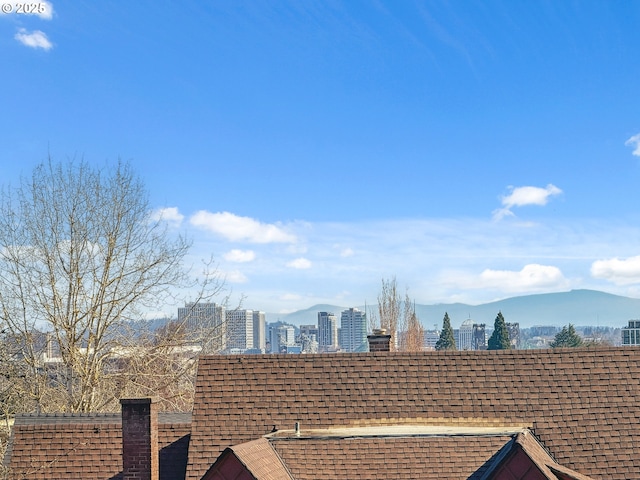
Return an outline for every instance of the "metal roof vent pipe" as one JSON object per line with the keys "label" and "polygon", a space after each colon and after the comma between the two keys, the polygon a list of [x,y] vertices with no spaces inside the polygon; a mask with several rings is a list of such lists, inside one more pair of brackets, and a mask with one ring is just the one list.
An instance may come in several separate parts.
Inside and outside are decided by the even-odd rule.
{"label": "metal roof vent pipe", "polygon": [[391,335],[386,333],[386,329],[380,328],[382,329],[374,329],[373,334],[367,336],[369,344],[369,352],[390,352],[390,347]]}

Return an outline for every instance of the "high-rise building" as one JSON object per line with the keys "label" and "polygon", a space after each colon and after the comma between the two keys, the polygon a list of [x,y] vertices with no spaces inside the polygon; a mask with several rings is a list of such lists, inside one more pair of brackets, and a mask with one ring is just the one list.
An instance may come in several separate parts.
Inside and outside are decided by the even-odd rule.
{"label": "high-rise building", "polygon": [[226,312],[227,322],[227,351],[244,351],[252,349],[254,344],[253,336],[253,310],[238,309]]}
{"label": "high-rise building", "polygon": [[340,346],[343,351],[347,352],[368,351],[367,334],[367,324],[365,312],[361,311],[356,308],[350,308],[341,312],[341,327]]}
{"label": "high-rise building", "polygon": [[266,316],[265,312],[253,310],[253,349],[254,349],[262,353],[266,353]]}
{"label": "high-rise building", "polygon": [[338,347],[338,329],[336,316],[330,312],[318,312],[318,342],[320,351],[327,351],[336,350]]}
{"label": "high-rise building", "polygon": [[472,350],[473,342],[473,323],[471,319],[466,319],[461,325],[459,329],[459,336],[456,345],[458,350]]}
{"label": "high-rise building", "polygon": [[484,324],[473,324],[472,350],[486,350],[487,346],[486,325]]}
{"label": "high-rise building", "polygon": [[178,308],[178,320],[179,324],[184,325],[187,339],[201,346],[204,353],[216,353],[226,349],[227,331],[225,306],[214,303],[188,303],[183,307]]}

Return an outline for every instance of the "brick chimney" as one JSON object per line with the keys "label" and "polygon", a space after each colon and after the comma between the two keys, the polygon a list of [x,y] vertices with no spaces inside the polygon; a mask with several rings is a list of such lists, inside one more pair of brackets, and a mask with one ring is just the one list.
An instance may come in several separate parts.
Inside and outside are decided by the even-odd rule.
{"label": "brick chimney", "polygon": [[122,419],[122,444],[123,466],[123,480],[159,480],[159,461],[158,438],[157,406],[152,399],[148,398],[141,399],[121,399]]}
{"label": "brick chimney", "polygon": [[369,344],[369,352],[390,352],[390,345],[391,335],[386,333],[386,329],[377,329],[373,331],[373,334],[367,336]]}

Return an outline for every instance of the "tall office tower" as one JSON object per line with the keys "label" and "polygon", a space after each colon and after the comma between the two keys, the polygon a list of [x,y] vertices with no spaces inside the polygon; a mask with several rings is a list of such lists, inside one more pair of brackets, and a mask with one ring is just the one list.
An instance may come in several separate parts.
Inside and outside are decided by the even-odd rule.
{"label": "tall office tower", "polygon": [[265,312],[259,311],[253,311],[253,349],[261,351],[259,352],[265,353],[266,349],[266,316]]}
{"label": "tall office tower", "polygon": [[459,335],[458,340],[456,344],[458,350],[472,350],[473,336],[473,323],[471,319],[466,319],[461,325],[459,331]]}
{"label": "tall office tower", "polygon": [[356,308],[350,308],[341,312],[341,331],[340,346],[343,351],[347,352],[368,351],[366,313]]}
{"label": "tall office tower", "polygon": [[226,315],[227,319],[227,350],[242,351],[252,349],[254,344],[253,335],[253,310],[239,310],[228,311]]}
{"label": "tall office tower", "polygon": [[336,316],[330,312],[318,312],[318,342],[320,351],[327,351],[336,350],[338,347],[338,329]]}
{"label": "tall office tower", "polygon": [[487,346],[486,325],[484,324],[473,324],[473,331],[472,350],[486,350]]}
{"label": "tall office tower", "polygon": [[199,345],[203,348],[203,353],[216,353],[225,349],[227,336],[226,314],[224,306],[213,303],[188,303],[183,307],[178,308],[178,323],[184,325],[187,338],[194,343]]}
{"label": "tall office tower", "polygon": [[509,340],[512,348],[517,350],[520,346],[520,335],[519,322],[514,322],[512,323],[506,322],[506,326],[509,334]]}

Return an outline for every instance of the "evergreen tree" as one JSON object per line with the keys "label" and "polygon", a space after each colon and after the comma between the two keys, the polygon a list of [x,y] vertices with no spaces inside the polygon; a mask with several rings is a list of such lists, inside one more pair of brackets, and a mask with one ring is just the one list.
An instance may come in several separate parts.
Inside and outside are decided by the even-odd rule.
{"label": "evergreen tree", "polygon": [[435,346],[436,350],[457,350],[456,346],[453,330],[451,326],[450,320],[447,312],[446,311],[443,320],[443,327],[438,341]]}
{"label": "evergreen tree", "polygon": [[495,320],[494,326],[494,330],[488,342],[488,350],[493,350],[510,349],[511,347],[509,335],[504,318],[501,312],[499,312]]}
{"label": "evergreen tree", "polygon": [[577,334],[573,325],[569,323],[568,327],[564,326],[560,332],[555,336],[554,341],[549,345],[553,348],[570,347],[579,347],[583,345],[583,341],[581,337]]}

